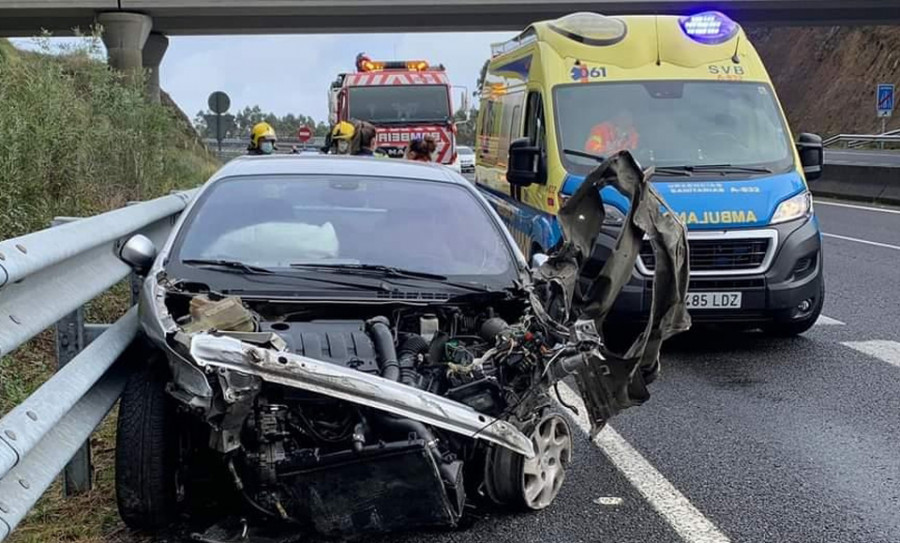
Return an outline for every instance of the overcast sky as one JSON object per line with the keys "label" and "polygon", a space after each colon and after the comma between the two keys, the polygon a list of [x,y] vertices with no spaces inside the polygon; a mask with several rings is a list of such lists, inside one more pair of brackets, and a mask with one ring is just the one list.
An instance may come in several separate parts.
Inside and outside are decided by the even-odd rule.
{"label": "overcast sky", "polygon": [[[191,118],[201,109],[205,109],[209,92],[223,89],[232,99],[232,111],[257,104],[264,110],[280,114],[292,113],[310,115],[318,121],[327,121],[327,88],[338,72],[353,70],[356,53],[364,52],[374,59],[421,59],[445,65],[452,84],[466,87],[472,92],[484,60],[490,56],[490,44],[510,38],[515,33],[468,33],[408,34],[172,37],[161,67],[161,85]],[[454,89],[454,107],[459,107],[460,89]],[[15,40],[18,46],[28,45],[28,40]]]}

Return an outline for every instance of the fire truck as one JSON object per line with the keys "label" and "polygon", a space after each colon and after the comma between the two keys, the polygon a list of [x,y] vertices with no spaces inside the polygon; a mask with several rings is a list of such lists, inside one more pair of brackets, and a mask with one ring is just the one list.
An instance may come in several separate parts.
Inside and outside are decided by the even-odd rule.
{"label": "fire truck", "polygon": [[329,94],[329,120],[331,124],[352,119],[370,122],[378,128],[377,139],[378,149],[392,158],[402,158],[406,147],[411,139],[432,135],[437,143],[436,161],[459,170],[459,162],[455,145],[456,128],[453,120],[450,83],[443,65],[432,66],[424,60],[394,61],[373,61],[363,53],[356,58],[356,72],[339,74],[331,86]]}

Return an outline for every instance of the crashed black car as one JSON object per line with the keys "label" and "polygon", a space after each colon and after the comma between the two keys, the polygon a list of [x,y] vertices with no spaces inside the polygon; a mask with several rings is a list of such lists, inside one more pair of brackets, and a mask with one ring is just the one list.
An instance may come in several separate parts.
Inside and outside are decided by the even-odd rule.
{"label": "crashed black car", "polygon": [[[138,235],[125,244],[121,257],[145,275],[139,310],[144,339],[141,371],[130,379],[119,406],[116,482],[120,515],[130,527],[159,530],[183,514],[238,515],[250,524],[279,523],[329,535],[458,525],[468,508],[488,504],[539,511],[551,504],[559,491],[572,458],[571,428],[552,400],[552,385],[570,375],[579,389],[596,433],[614,413],[647,400],[647,385],[657,375],[660,342],[689,325],[683,302],[687,281],[685,231],[655,193],[628,154],[612,157],[589,177],[560,213],[566,240],[537,270],[531,270],[496,214],[465,179],[440,166],[340,157],[247,157],[232,161],[201,188],[158,253],[150,240]],[[611,353],[598,331],[646,236],[658,251],[652,320],[625,353]],[[618,256],[590,274],[584,271],[604,218],[598,188],[609,182],[632,197],[632,211],[619,236]]]}

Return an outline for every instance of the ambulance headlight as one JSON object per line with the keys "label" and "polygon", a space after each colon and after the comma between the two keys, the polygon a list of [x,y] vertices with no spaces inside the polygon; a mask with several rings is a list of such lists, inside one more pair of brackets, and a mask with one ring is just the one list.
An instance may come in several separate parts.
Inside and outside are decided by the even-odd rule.
{"label": "ambulance headlight", "polygon": [[717,11],[709,11],[686,17],[682,17],[679,22],[684,32],[690,37],[698,42],[711,45],[720,44],[730,40],[738,33],[739,25],[727,16]]}
{"label": "ambulance headlight", "polygon": [[780,203],[773,216],[770,224],[777,224],[809,216],[813,210],[812,196],[807,190]]}
{"label": "ambulance headlight", "polygon": [[549,27],[554,31],[575,41],[593,46],[606,46],[618,43],[626,36],[627,30],[626,24],[622,20],[601,15],[596,13],[586,12],[578,12],[560,18],[550,23]]}

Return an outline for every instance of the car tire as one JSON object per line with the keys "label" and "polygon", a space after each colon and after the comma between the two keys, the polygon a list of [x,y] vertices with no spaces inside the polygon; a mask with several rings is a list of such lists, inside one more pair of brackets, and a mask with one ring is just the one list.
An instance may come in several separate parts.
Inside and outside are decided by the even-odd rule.
{"label": "car tire", "polygon": [[785,338],[798,336],[806,332],[814,326],[820,316],[824,306],[825,290],[825,286],[824,281],[820,281],[820,291],[816,305],[809,315],[799,320],[786,322],[782,321],[765,325],[762,329],[767,336]]}
{"label": "car tire", "polygon": [[565,471],[571,461],[573,445],[571,430],[564,416],[556,412],[548,411],[525,433],[529,433],[538,455],[534,459],[528,460],[522,455],[500,446],[491,446],[486,457],[484,467],[484,487],[487,495],[496,505],[519,511],[537,511],[548,507],[556,497],[565,479]]}
{"label": "car tire", "polygon": [[168,377],[168,369],[160,356],[154,356],[144,368],[131,376],[127,383],[120,402],[116,440],[115,477],[118,510],[122,519],[129,528],[152,531],[164,528],[175,520],[177,505],[177,483],[178,435],[174,402],[164,390]]}

